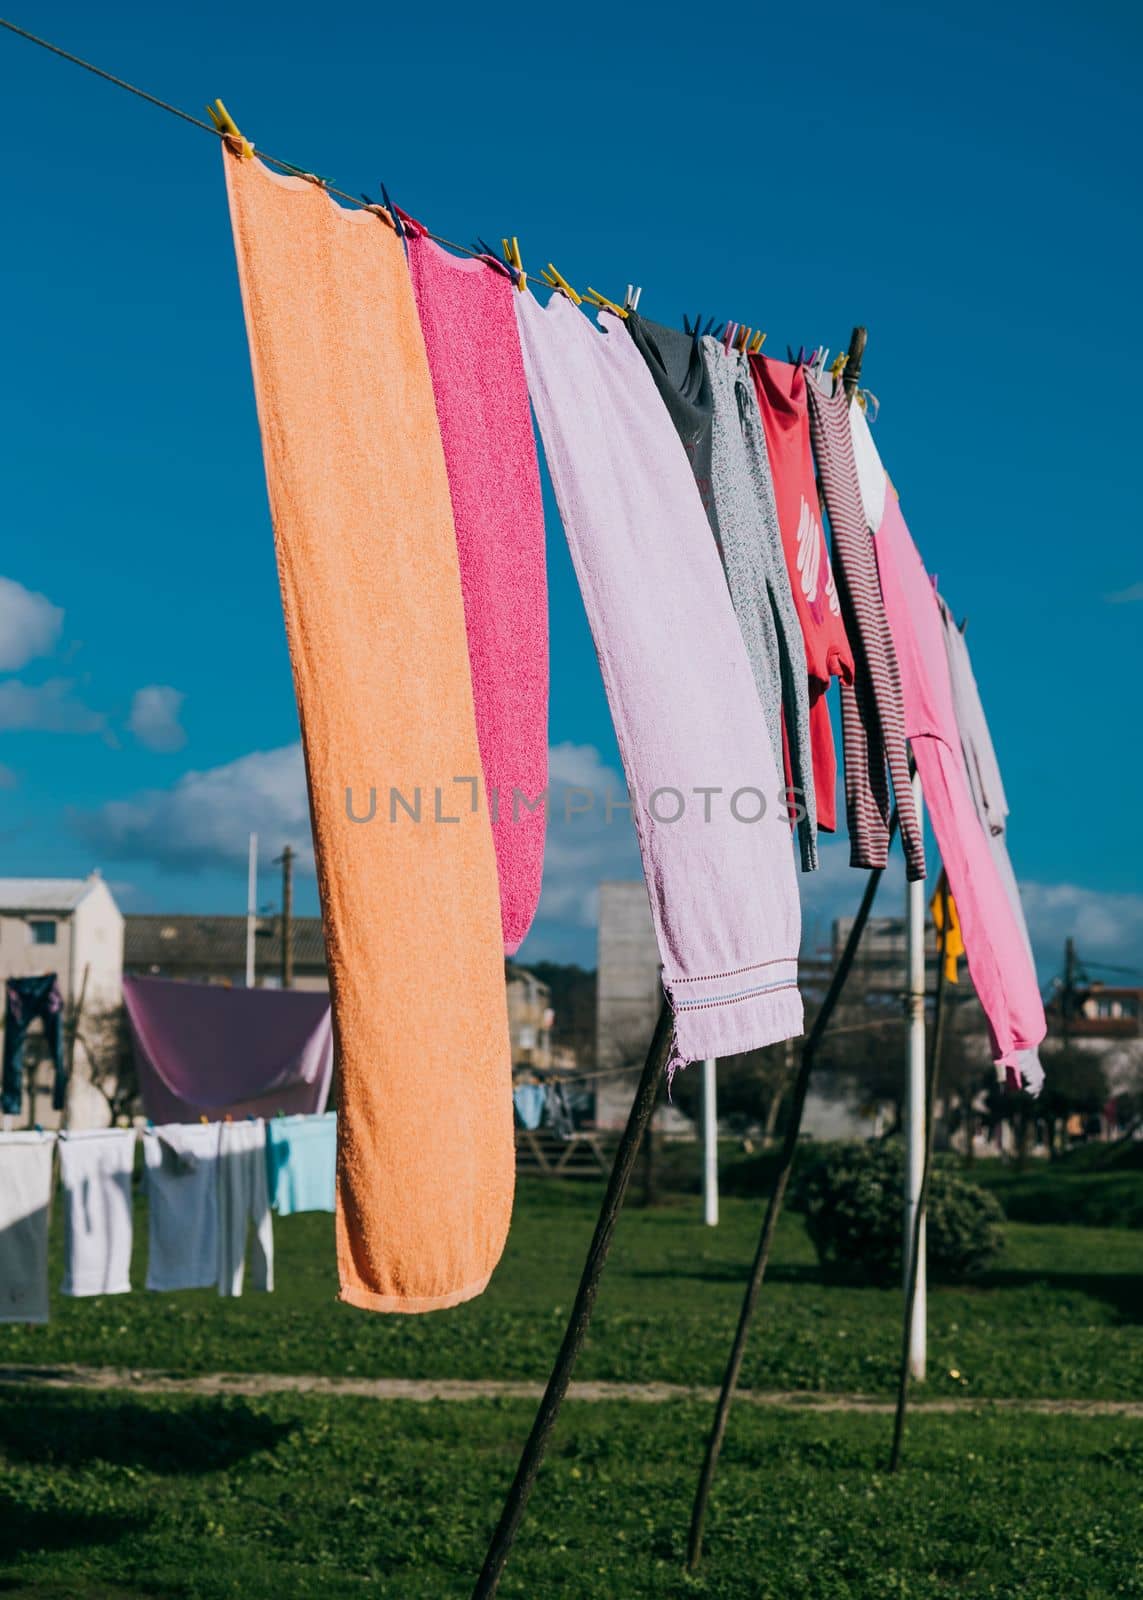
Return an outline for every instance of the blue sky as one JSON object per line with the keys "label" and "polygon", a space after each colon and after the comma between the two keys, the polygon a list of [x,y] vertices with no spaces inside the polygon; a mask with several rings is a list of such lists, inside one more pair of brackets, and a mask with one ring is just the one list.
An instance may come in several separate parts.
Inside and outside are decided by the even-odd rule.
{"label": "blue sky", "polygon": [[[220,94],[254,142],[355,192],[386,182],[397,201],[449,238],[518,234],[527,266],[546,262],[613,295],[639,281],[646,314],[667,322],[697,311],[766,327],[770,347],[843,343],[856,320],[870,327],[865,379],[883,404],[876,435],[923,555],[956,612],[969,614],[969,639],[1009,790],[1012,850],[1045,973],[1070,930],[1090,957],[1143,967],[1143,851],[1133,803],[1143,774],[1135,668],[1143,619],[1143,550],[1134,477],[1143,407],[1133,365],[1142,237],[1136,168],[1142,13],[1123,3],[752,6],[573,14],[555,7],[305,8],[288,0],[175,8],[44,0],[12,18],[194,112]],[[269,855],[306,832],[296,733],[245,342],[218,153],[211,139],[15,38],[0,34],[0,85],[21,155],[6,168],[6,381],[0,399],[5,491],[0,583],[0,874],[83,872],[98,862],[130,909],[239,911],[244,905],[244,834],[258,826]],[[564,781],[618,772],[609,717],[561,531],[551,516],[552,745]],[[594,959],[591,892],[597,879],[638,870],[628,834],[554,831],[543,915],[523,953]],[[805,902],[814,936],[861,892],[838,844]],[[309,877],[300,884],[301,909],[317,906]],[[260,893],[277,896],[268,864]]]}

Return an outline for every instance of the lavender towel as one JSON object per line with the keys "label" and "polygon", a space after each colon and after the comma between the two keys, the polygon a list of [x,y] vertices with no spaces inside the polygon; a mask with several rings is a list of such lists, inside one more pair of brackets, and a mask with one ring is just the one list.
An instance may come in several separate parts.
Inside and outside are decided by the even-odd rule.
{"label": "lavender towel", "polygon": [[746,652],[690,464],[641,356],[618,322],[606,312],[599,317],[601,332],[561,294],[543,308],[526,293],[515,297],[526,371],[560,511],[596,646],[630,793],[675,1035],[673,1064],[737,1053],[800,1034],[803,1014],[797,981],[800,914],[788,822],[780,799],[781,785]]}
{"label": "lavender towel", "polygon": [[333,1054],[329,995],[324,992],[235,988],[154,978],[125,977],[122,985],[146,1115],[155,1123],[197,1123],[202,1116],[208,1120],[323,1112],[329,1092]]}

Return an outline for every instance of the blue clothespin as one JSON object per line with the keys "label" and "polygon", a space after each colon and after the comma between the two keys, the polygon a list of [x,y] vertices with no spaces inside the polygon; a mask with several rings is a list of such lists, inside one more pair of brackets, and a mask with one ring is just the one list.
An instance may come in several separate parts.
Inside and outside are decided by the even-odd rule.
{"label": "blue clothespin", "polygon": [[406,230],[398,213],[390,198],[388,191],[384,183],[380,182],[379,186],[385,208],[389,211],[398,237],[403,241],[407,238]]}
{"label": "blue clothespin", "polygon": [[474,242],[474,247],[482,257],[487,258],[488,263],[510,277],[514,284],[519,288],[519,274],[514,264],[510,261],[502,260],[492,246],[482,236],[477,236]]}

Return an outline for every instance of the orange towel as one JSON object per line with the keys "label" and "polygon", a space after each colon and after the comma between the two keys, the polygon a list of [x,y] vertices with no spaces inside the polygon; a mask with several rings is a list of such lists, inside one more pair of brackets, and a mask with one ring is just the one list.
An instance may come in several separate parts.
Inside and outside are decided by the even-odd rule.
{"label": "orange towel", "polygon": [[337,1244],[341,1299],[375,1311],[425,1311],[458,1303],[482,1291],[501,1253],[510,1218],[514,1180],[511,1079],[497,873],[488,814],[472,802],[481,772],[449,489],[423,342],[401,245],[387,221],[370,212],[343,210],[315,185],[223,153],[263,443],[285,619],[304,745],[340,1073]]}

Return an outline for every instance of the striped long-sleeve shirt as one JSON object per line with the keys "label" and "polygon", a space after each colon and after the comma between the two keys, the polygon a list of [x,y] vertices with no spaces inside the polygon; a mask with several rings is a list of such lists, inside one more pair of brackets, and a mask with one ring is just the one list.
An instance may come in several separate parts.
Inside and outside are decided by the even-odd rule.
{"label": "striped long-sleeve shirt", "polygon": [[923,839],[913,800],[905,741],[901,683],[895,651],[886,619],[872,538],[863,507],[845,393],[828,395],[811,382],[808,387],[812,436],[832,533],[835,576],[847,634],[855,657],[854,685],[841,687],[846,800],[852,866],[877,869],[886,866],[889,846],[890,776],[900,824],[908,878],[925,877]]}

